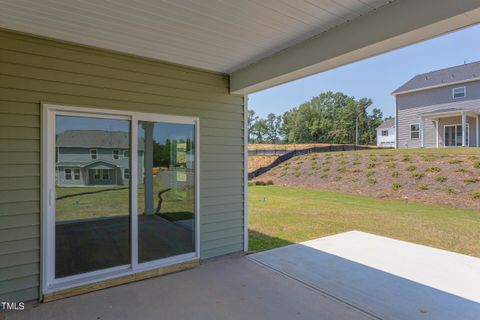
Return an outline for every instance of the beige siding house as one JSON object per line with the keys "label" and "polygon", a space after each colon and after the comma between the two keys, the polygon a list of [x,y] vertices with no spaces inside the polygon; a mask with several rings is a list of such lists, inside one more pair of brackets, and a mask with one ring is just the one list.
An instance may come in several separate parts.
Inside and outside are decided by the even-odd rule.
{"label": "beige siding house", "polygon": [[475,62],[417,75],[393,92],[396,100],[397,136],[397,148],[438,147],[457,147],[461,146],[472,147],[479,147],[480,87],[480,62]]}

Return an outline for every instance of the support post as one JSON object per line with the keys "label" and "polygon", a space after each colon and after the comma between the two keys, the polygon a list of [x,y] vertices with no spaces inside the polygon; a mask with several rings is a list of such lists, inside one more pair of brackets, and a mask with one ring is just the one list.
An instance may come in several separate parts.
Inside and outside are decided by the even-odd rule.
{"label": "support post", "polygon": [[436,148],[439,148],[439,138],[440,140],[439,134],[440,136],[439,127],[439,121],[438,119],[435,121],[436,125]]}
{"label": "support post", "polygon": [[476,118],[476,147],[480,147],[480,125],[479,121],[480,123],[479,115],[477,115]]}
{"label": "support post", "polygon": [[248,233],[248,139],[249,135],[248,128],[248,95],[245,95],[244,98],[244,146],[244,188],[244,229],[243,234],[244,232],[244,252],[248,252],[249,248]]}
{"label": "support post", "polygon": [[153,179],[153,124],[152,122],[144,122],[143,126],[145,133],[144,159],[144,170],[145,174],[144,181],[144,214],[153,214],[154,210]]}
{"label": "support post", "polygon": [[422,117],[420,123],[420,127],[421,143],[421,147],[423,148],[425,144],[424,141],[425,132],[424,131],[424,120]]}
{"label": "support post", "polygon": [[462,147],[465,147],[466,145],[466,113],[464,112],[461,113],[462,119]]}

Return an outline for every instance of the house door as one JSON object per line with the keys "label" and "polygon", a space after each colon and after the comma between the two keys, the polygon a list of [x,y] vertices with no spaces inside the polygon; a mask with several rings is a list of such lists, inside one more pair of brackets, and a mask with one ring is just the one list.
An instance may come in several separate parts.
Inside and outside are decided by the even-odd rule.
{"label": "house door", "polygon": [[[108,114],[108,110],[101,110],[56,106],[45,106],[46,125],[44,131],[46,139],[44,170],[46,184],[44,189],[44,271],[43,294],[82,284],[151,269],[156,267],[198,258],[198,159],[196,154],[197,132],[197,119],[134,113]],[[66,166],[89,167],[89,182],[73,187],[58,183],[58,170]],[[115,177],[116,172],[129,174],[117,179]]]}
{"label": "house door", "polygon": [[[462,146],[462,125],[460,124],[458,125],[445,125],[444,129],[445,145],[445,146],[449,147]],[[469,127],[467,122],[466,135],[466,144],[468,147],[469,141]]]}

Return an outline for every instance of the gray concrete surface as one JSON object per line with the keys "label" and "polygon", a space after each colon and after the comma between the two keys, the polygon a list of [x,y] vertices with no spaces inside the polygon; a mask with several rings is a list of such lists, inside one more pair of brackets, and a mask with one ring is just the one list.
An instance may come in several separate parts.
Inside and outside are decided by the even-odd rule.
{"label": "gray concrete surface", "polygon": [[288,246],[255,254],[247,257],[253,260],[335,297],[369,313],[381,319],[407,320],[422,319],[449,320],[480,320],[480,259],[473,257],[406,242],[356,231],[352,231]]}
{"label": "gray concrete surface", "polygon": [[207,262],[191,270],[111,288],[45,304],[29,305],[25,311],[11,312],[4,315],[6,319],[64,320],[89,319],[100,320],[147,319],[211,319],[246,320],[263,319],[288,320],[292,319],[339,320],[363,320],[372,318],[363,313],[299,282],[261,265],[242,256],[231,256]]}

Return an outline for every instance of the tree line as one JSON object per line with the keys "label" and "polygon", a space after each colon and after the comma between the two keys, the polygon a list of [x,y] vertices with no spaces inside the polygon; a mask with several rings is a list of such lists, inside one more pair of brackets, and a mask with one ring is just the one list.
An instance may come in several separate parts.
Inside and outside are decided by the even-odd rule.
{"label": "tree line", "polygon": [[282,115],[268,114],[266,118],[259,118],[252,109],[248,111],[249,143],[318,143],[351,144],[355,143],[356,122],[358,117],[359,144],[367,145],[376,143],[376,129],[383,121],[383,114],[379,108],[373,108],[370,113],[368,109],[372,104],[372,100],[367,98],[356,99],[340,92],[325,92],[300,105],[286,112]]}

